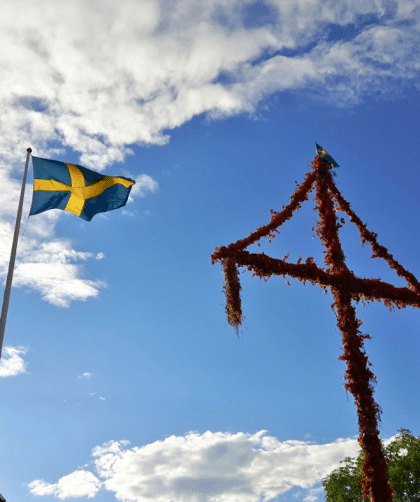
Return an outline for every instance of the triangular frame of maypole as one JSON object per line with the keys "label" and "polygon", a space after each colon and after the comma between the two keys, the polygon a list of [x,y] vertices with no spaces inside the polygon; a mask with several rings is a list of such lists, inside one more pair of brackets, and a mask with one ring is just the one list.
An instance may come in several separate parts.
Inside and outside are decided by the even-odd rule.
{"label": "triangular frame of maypole", "polygon": [[[308,257],[305,264],[301,264],[301,259],[295,264],[286,262],[288,255],[282,259],[274,259],[262,253],[250,253],[244,250],[262,238],[268,236],[270,243],[278,229],[287,219],[291,219],[293,211],[301,208],[300,203],[306,200],[313,189],[317,174],[316,170],[317,166],[313,166],[314,171],[307,174],[303,183],[297,187],[297,191],[291,196],[291,202],[279,212],[271,210],[272,217],[270,223],[258,229],[247,237],[229,245],[217,248],[211,257],[213,264],[221,260],[225,270],[225,276],[234,284],[233,276],[237,275],[233,269],[237,266],[246,266],[249,270],[253,270],[255,275],[261,278],[273,275],[290,276],[304,282],[307,280],[324,288],[332,286],[337,282],[329,273],[316,265],[312,257]],[[372,258],[383,258],[396,273],[407,281],[409,288],[403,287],[396,287],[379,279],[363,279],[355,278],[355,282],[358,292],[353,296],[358,304],[361,298],[364,306],[364,301],[382,300],[392,310],[391,304],[395,303],[399,309],[409,304],[414,307],[420,308],[420,284],[412,273],[406,271],[404,267],[397,262],[384,246],[379,245],[376,241],[377,234],[369,231],[357,215],[351,210],[350,205],[341,195],[334,182],[331,178],[329,184],[332,189],[330,193],[335,199],[341,211],[346,213],[349,217],[351,222],[357,226],[362,240],[362,246],[368,241],[372,247],[373,253]],[[228,320],[231,325],[236,326],[241,325],[242,311],[236,306],[229,309],[230,316]],[[323,160],[316,157],[313,161],[323,164]],[[316,228],[317,235],[321,235],[321,228]],[[382,292],[378,295],[378,285]],[[343,225],[337,223],[338,229]],[[231,288],[239,291],[237,287]]]}
{"label": "triangular frame of maypole", "polygon": [[[410,306],[420,309],[420,284],[414,275],[404,269],[385,248],[376,242],[377,234],[367,230],[366,226],[351,209],[349,203],[342,197],[331,176],[332,165],[317,155],[311,165],[312,169],[291,197],[291,202],[279,212],[271,210],[272,217],[270,223],[257,229],[246,238],[216,249],[212,256],[212,263],[221,261],[225,277],[226,310],[229,323],[237,329],[243,319],[241,305],[238,267],[245,266],[260,278],[273,275],[290,276],[304,282],[307,280],[322,287],[327,295],[326,287],[330,287],[335,301],[330,308],[336,307],[338,324],[342,335],[344,354],[338,358],[347,362],[345,389],[354,394],[359,420],[359,441],[365,453],[362,485],[364,489],[364,498],[369,495],[372,502],[391,502],[395,493],[390,484],[386,463],[381,446],[377,425],[380,420],[380,407],[373,401],[373,384],[377,380],[367,365],[372,366],[363,350],[363,340],[371,336],[360,334],[359,327],[362,323],[356,318],[352,300],[361,301],[381,301],[393,311],[393,303],[399,308]],[[286,262],[287,256],[282,259],[274,259],[262,253],[249,253],[244,249],[264,237],[273,238],[279,226],[292,217],[293,211],[298,210],[316,185],[315,199],[320,218],[316,231],[326,249],[324,261],[329,271],[319,268],[310,256],[303,265],[300,258],[296,264]],[[405,278],[409,287],[396,287],[377,279],[364,279],[356,277],[347,267],[337,232],[342,225],[337,221],[336,210],[346,213],[359,230],[363,247],[367,240],[373,249],[372,257],[383,258],[398,275]]]}

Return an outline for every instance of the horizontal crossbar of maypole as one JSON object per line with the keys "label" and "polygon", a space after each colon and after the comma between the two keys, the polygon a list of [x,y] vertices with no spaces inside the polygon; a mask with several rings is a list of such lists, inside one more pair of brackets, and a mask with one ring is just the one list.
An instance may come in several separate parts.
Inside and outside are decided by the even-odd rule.
{"label": "horizontal crossbar of maypole", "polygon": [[414,308],[420,308],[420,295],[405,287],[396,287],[379,279],[362,279],[346,274],[336,274],[332,275],[318,267],[314,262],[309,260],[304,264],[295,264],[286,262],[280,259],[275,259],[261,253],[250,253],[246,251],[238,251],[234,255],[230,255],[238,266],[246,266],[249,270],[253,270],[258,277],[267,277],[273,274],[283,276],[287,275],[302,281],[308,281],[315,285],[319,285],[323,287],[334,287],[339,288],[345,285],[351,293],[353,298],[358,302],[362,299],[368,301],[383,301],[388,307],[392,302],[399,308],[403,308],[408,305]]}

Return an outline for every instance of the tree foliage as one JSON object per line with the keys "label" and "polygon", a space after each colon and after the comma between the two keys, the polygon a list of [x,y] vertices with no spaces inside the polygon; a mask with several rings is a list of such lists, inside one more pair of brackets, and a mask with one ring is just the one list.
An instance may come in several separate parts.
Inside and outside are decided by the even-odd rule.
{"label": "tree foliage", "polygon": [[[389,478],[396,495],[392,502],[420,502],[420,437],[411,436],[410,431],[402,428],[392,442],[386,448],[381,440],[382,449],[388,466]],[[362,449],[357,458],[346,457],[341,463],[345,462],[345,466],[335,470],[323,480],[323,485],[326,492],[326,502],[362,502],[363,489],[360,483],[363,477],[364,453]],[[369,497],[365,502],[370,502]]]}

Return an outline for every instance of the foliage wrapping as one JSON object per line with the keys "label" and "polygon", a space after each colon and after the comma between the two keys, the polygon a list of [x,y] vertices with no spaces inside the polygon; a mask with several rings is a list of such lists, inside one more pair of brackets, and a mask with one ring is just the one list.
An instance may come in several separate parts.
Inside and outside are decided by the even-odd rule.
{"label": "foliage wrapping", "polygon": [[[226,311],[229,323],[237,329],[242,320],[239,277],[237,267],[245,266],[260,278],[286,274],[301,281],[320,285],[327,295],[327,287],[331,288],[334,301],[330,308],[336,307],[338,324],[341,332],[344,354],[338,358],[347,362],[345,389],[353,394],[357,408],[359,428],[359,441],[364,453],[363,478],[360,482],[363,488],[363,498],[370,497],[371,502],[391,502],[395,494],[389,480],[387,465],[381,446],[377,427],[381,411],[373,398],[373,384],[377,380],[367,366],[372,366],[363,349],[363,339],[370,339],[370,335],[362,335],[359,328],[362,322],[356,318],[355,310],[351,303],[353,299],[357,302],[380,300],[392,310],[393,304],[400,308],[408,306],[420,308],[420,284],[414,276],[403,268],[376,240],[377,233],[370,232],[350,208],[350,204],[343,198],[334,183],[331,174],[331,167],[323,158],[315,157],[311,165],[313,170],[307,174],[303,182],[291,197],[291,201],[281,212],[271,211],[272,217],[269,224],[258,228],[246,238],[216,249],[212,256],[212,263],[222,262],[225,278]],[[272,258],[262,253],[249,253],[244,249],[263,237],[274,238],[279,226],[292,217],[293,211],[300,208],[300,204],[307,199],[313,188],[314,183],[316,187],[315,200],[320,219],[317,223],[317,234],[326,250],[324,260],[329,272],[318,267],[312,257],[308,257],[303,265],[300,258],[296,264],[286,263],[287,255],[281,260]],[[407,280],[409,288],[398,288],[379,279],[359,279],[347,268],[338,235],[340,226],[335,213],[339,209],[347,214],[352,222],[357,225],[362,239],[362,246],[369,240],[375,257],[385,258],[392,269]],[[336,200],[337,210],[334,206],[332,197]]]}
{"label": "foliage wrapping", "polygon": [[367,335],[359,335],[359,327],[362,323],[356,317],[354,308],[351,303],[354,287],[353,280],[354,274],[350,272],[345,264],[345,259],[338,236],[338,226],[333,203],[329,194],[330,185],[328,176],[321,176],[317,178],[316,208],[319,212],[320,220],[317,232],[326,249],[324,261],[329,268],[330,274],[337,276],[340,280],[340,286],[331,288],[337,313],[338,325],[342,334],[344,353],[339,359],[347,361],[347,369],[345,376],[348,383],[343,386],[354,395],[357,408],[359,427],[359,441],[365,453],[365,460],[363,468],[364,475],[361,484],[364,489],[363,498],[370,495],[374,502],[392,501],[392,489],[390,485],[386,462],[382,451],[377,427],[380,420],[380,409],[373,399],[373,383],[376,379],[372,372],[368,369],[368,359],[363,350],[363,339],[371,337]]}

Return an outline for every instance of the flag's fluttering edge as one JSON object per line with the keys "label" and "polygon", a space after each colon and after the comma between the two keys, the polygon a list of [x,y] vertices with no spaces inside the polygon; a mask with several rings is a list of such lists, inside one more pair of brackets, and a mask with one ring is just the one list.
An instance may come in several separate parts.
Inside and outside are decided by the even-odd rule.
{"label": "flag's fluttering edge", "polygon": [[35,215],[54,208],[69,211],[89,222],[95,214],[119,208],[125,205],[135,181],[128,178],[105,176],[78,165],[33,157],[34,185],[33,198],[30,215]]}
{"label": "flag's fluttering edge", "polygon": [[317,143],[316,144],[316,152],[318,156],[318,157],[322,158],[326,161],[332,165],[332,167],[339,167],[338,163],[330,156],[328,152],[324,149]]}

